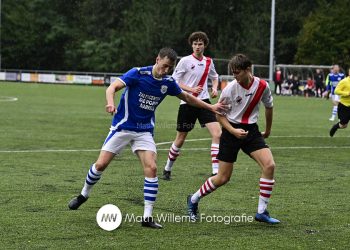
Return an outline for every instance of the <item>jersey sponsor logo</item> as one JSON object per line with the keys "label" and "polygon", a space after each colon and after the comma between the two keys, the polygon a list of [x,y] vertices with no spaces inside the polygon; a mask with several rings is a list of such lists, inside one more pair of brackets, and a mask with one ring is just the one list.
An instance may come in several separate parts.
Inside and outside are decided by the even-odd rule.
{"label": "jersey sponsor logo", "polygon": [[165,94],[167,92],[168,86],[164,85],[162,85],[161,88],[161,90],[160,90],[162,94]]}
{"label": "jersey sponsor logo", "polygon": [[138,68],[139,73],[141,74],[152,75],[152,72],[149,70]]}
{"label": "jersey sponsor logo", "polygon": [[235,98],[235,101],[237,105],[241,104],[242,100],[242,97],[238,96]]}
{"label": "jersey sponsor logo", "polygon": [[191,66],[192,71],[193,69],[194,71],[195,66],[193,63]]}
{"label": "jersey sponsor logo", "polygon": [[139,95],[139,103],[140,103],[139,107],[143,109],[151,111],[155,111],[155,109],[158,105],[161,99],[161,98],[156,96],[150,95],[140,92]]}
{"label": "jersey sponsor logo", "polygon": [[247,97],[248,96],[252,96],[253,94],[254,93],[249,93],[244,95]]}

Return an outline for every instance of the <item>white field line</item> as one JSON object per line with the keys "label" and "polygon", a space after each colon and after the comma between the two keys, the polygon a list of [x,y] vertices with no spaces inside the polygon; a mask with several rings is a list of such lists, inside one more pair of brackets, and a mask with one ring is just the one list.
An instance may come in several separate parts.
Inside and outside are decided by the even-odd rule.
{"label": "white field line", "polygon": [[16,97],[4,96],[0,96],[0,102],[7,102],[16,101],[19,99]]}
{"label": "white field line", "polygon": [[[98,152],[101,150],[99,149],[39,149],[35,150],[0,150],[0,153],[40,153],[61,152]],[[304,149],[346,149],[350,148],[350,145],[338,146],[328,145],[330,146],[289,146],[271,147],[272,151],[273,150]],[[271,136],[271,138],[316,138],[314,137],[321,138],[330,138],[327,136]],[[200,151],[209,150],[209,146],[208,148],[194,148],[190,147],[192,148],[184,148],[181,150],[186,151]],[[212,139],[210,138],[201,138],[199,139],[187,139],[186,142],[201,141],[207,141]],[[164,142],[156,143],[157,146],[164,145],[168,145],[172,143],[174,141],[170,141],[168,142]],[[167,151],[170,149],[168,148],[163,148],[159,149],[156,150],[160,151]],[[350,136],[346,136],[344,137],[348,137]]]}

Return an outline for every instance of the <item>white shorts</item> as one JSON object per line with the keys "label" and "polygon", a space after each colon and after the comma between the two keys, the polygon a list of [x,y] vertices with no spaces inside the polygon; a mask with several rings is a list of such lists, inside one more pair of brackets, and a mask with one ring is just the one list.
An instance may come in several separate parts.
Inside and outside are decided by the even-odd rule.
{"label": "white shorts", "polygon": [[332,97],[332,101],[339,102],[340,102],[340,96],[335,94],[333,94]]}
{"label": "white shorts", "polygon": [[153,137],[150,132],[138,132],[123,130],[121,131],[110,131],[102,147],[102,150],[114,153],[115,154],[120,154],[126,145],[130,143],[133,153],[138,150],[152,151],[157,154],[155,143]]}

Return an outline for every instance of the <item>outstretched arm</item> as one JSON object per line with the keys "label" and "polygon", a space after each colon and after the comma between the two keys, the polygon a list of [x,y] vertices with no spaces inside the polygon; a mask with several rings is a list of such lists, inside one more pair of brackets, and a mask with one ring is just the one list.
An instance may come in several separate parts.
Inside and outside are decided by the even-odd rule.
{"label": "outstretched arm", "polygon": [[107,103],[105,107],[106,111],[107,112],[111,114],[115,113],[116,109],[114,102],[115,93],[126,86],[124,84],[121,80],[117,79],[112,83],[111,83],[109,87],[106,90],[106,101]]}
{"label": "outstretched arm", "polygon": [[193,88],[186,85],[187,84],[179,83],[180,88],[190,93],[196,93],[198,94],[203,90],[202,87],[197,86]]}
{"label": "outstretched arm", "polygon": [[196,107],[201,108],[207,109],[215,113],[220,114],[228,110],[228,105],[219,102],[213,105],[207,103],[183,91],[183,92],[176,96],[180,99],[191,105]]}

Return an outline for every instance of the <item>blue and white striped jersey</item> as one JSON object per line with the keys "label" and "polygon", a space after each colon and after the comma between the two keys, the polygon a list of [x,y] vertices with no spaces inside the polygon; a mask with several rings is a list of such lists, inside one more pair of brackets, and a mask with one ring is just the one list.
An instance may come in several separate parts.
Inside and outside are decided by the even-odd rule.
{"label": "blue and white striped jersey", "polygon": [[171,77],[166,76],[161,79],[157,79],[153,77],[152,72],[153,66],[146,66],[148,67],[134,68],[130,70],[123,75],[119,79],[124,83],[126,87],[121,97],[119,105],[112,121],[111,130],[118,130],[116,131],[126,130],[138,132],[149,132],[153,134],[155,119],[155,111],[157,107],[167,95],[175,96],[179,95],[182,91],[175,80]]}
{"label": "blue and white striped jersey", "polygon": [[345,74],[340,72],[338,73],[330,73],[329,76],[328,83],[329,85],[327,87],[328,90],[331,90],[332,95],[334,95],[334,91],[336,87],[341,80],[345,78]]}

